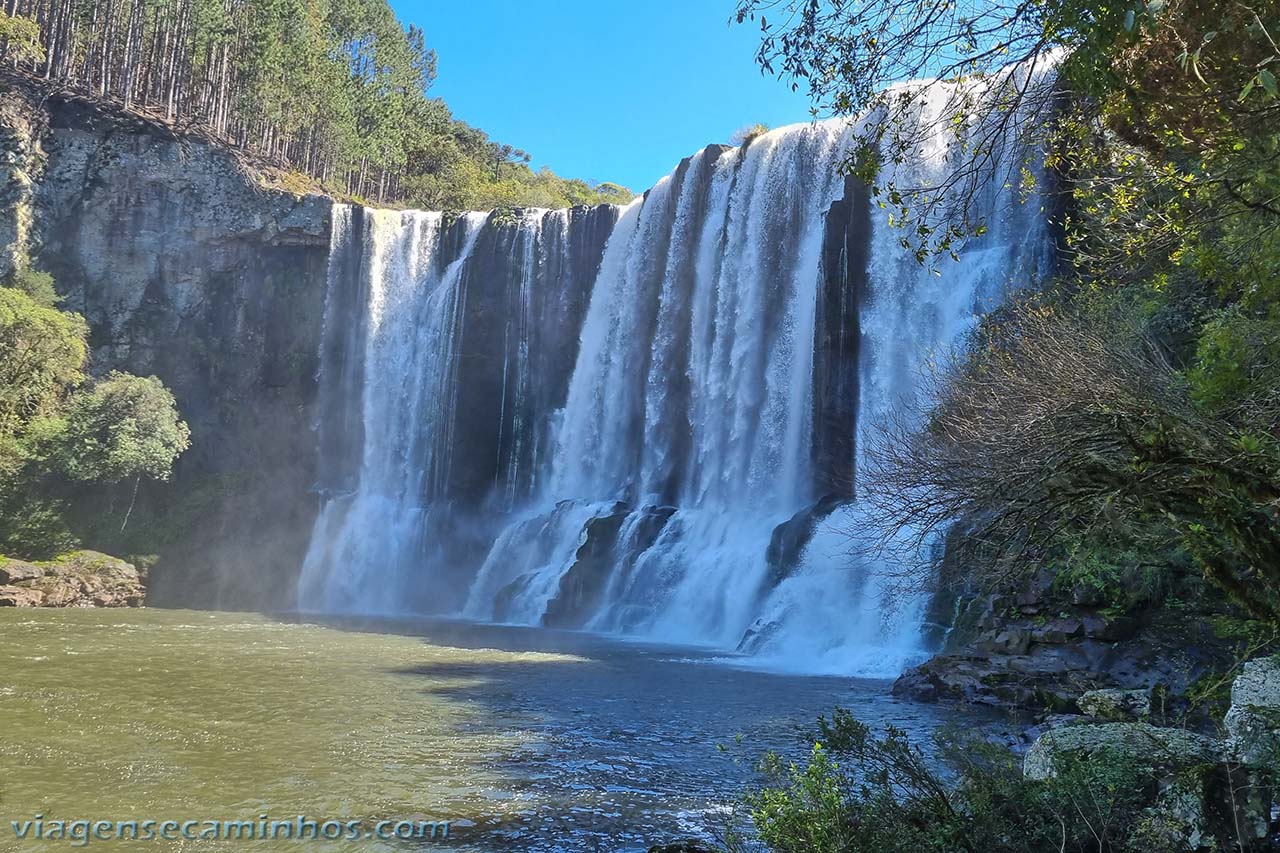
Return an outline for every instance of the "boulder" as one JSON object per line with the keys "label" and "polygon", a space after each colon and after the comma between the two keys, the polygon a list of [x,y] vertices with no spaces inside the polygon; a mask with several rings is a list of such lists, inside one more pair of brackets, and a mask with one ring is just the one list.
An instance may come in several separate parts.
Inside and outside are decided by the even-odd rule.
{"label": "boulder", "polygon": [[1070,756],[1086,759],[1099,755],[1118,757],[1155,772],[1174,771],[1195,766],[1218,763],[1222,757],[1221,745],[1209,738],[1181,729],[1165,728],[1139,723],[1122,723],[1083,724],[1050,730],[1038,738],[1025,755],[1023,769],[1026,778],[1038,780],[1050,778],[1055,774],[1055,765],[1061,757]]}
{"label": "boulder", "polygon": [[1171,783],[1160,792],[1154,805],[1145,809],[1138,827],[1137,837],[1131,840],[1142,845],[1145,849],[1167,851],[1204,849],[1213,842],[1207,828],[1209,822],[1202,787],[1180,778]]}
{"label": "boulder", "polygon": [[37,579],[43,576],[44,572],[39,566],[22,561],[0,557],[0,585],[15,584]]}
{"label": "boulder", "polygon": [[1227,742],[1233,757],[1244,764],[1257,767],[1280,767],[1280,655],[1246,662],[1233,684],[1231,692],[1231,703],[1224,720],[1228,735]]}
{"label": "boulder", "polygon": [[894,695],[919,701],[954,701],[1043,712],[1069,712],[1075,710],[1075,698],[1089,690],[1109,685],[1104,677],[1091,672],[1088,660],[1080,656],[1077,650],[1064,647],[1042,647],[1031,655],[1007,655],[987,653],[979,655],[938,655],[925,663],[906,671],[895,683],[892,690]]}
{"label": "boulder", "polygon": [[1141,689],[1129,690],[1111,688],[1088,691],[1077,700],[1077,704],[1083,714],[1106,721],[1125,721],[1146,719],[1152,715],[1152,699],[1150,691]]}
{"label": "boulder", "polygon": [[133,564],[99,552],[86,550],[74,552],[34,566],[40,573],[16,586],[2,588],[17,591],[23,595],[8,594],[5,598],[6,606],[44,607],[134,607],[143,605],[145,594],[142,576]]}
{"label": "boulder", "polygon": [[0,607],[40,607],[44,602],[44,594],[38,590],[13,586],[0,586]]}
{"label": "boulder", "polygon": [[1031,638],[1036,642],[1048,644],[1063,644],[1084,635],[1084,625],[1080,619],[1068,618],[1051,620],[1046,624],[1035,629],[1031,633]]}
{"label": "boulder", "polygon": [[1052,593],[1054,584],[1054,574],[1047,570],[1040,570],[1014,595],[1014,604],[1023,612],[1027,614],[1035,614],[1039,612],[1041,607],[1046,604]]}
{"label": "boulder", "polygon": [[997,653],[1012,655],[1024,655],[1029,648],[1032,638],[1030,632],[1024,629],[1013,628],[996,633],[989,643],[991,650]]}

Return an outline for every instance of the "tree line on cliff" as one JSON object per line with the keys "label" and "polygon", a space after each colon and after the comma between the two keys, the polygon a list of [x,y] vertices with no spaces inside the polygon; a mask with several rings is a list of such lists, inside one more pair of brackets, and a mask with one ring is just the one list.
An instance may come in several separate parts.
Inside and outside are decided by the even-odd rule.
{"label": "tree line on cliff", "polygon": [[183,129],[204,132],[311,177],[325,187],[357,198],[450,210],[523,205],[556,206],[630,200],[630,192],[614,184],[593,185],[530,169],[528,154],[454,118],[445,102],[427,95],[436,74],[436,58],[421,28],[401,25],[386,0],[6,0],[0,36],[6,62],[49,83],[150,113]]}

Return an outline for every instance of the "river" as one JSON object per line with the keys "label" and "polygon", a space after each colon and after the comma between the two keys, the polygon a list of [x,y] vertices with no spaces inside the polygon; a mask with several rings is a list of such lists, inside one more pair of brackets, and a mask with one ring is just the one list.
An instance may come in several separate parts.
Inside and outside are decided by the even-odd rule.
{"label": "river", "polygon": [[[580,633],[438,621],[350,621],[322,625],[249,614],[168,610],[8,610],[0,618],[0,850],[44,850],[64,843],[17,841],[11,820],[228,820],[361,819],[363,829],[380,820],[451,821],[448,840],[400,842],[361,838],[322,844],[331,850],[632,851],[662,840],[721,832],[762,751],[803,749],[794,729],[842,704],[868,723],[892,723],[926,738],[950,712],[893,700],[887,682],[774,674],[739,668],[691,649],[633,644]],[[164,850],[309,849],[316,844],[278,839],[254,843],[176,840],[146,846]],[[121,849],[126,842],[93,839],[92,849]]]}

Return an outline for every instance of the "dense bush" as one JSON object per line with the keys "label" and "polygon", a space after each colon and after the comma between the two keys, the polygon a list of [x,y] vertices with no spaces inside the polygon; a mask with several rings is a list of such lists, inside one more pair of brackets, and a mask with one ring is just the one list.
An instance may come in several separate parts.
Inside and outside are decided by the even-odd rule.
{"label": "dense bush", "polygon": [[96,380],[85,375],[87,327],[80,316],[51,307],[52,282],[47,276],[28,274],[18,277],[21,282],[34,282],[36,297],[13,287],[0,287],[0,553],[33,558],[50,556],[78,544],[67,518],[80,490],[86,487],[131,480],[134,495],[141,478],[167,479],[177,457],[189,446],[189,427],[180,419],[173,396],[156,377],[143,378],[116,372]]}
{"label": "dense bush", "polygon": [[[805,762],[786,761],[771,753],[761,764],[764,783],[745,797],[758,839],[776,853],[1079,853],[1144,853],[1193,849],[1186,822],[1190,817],[1161,795],[1170,778],[1127,755],[1103,749],[1086,758],[1068,753],[1055,757],[1051,778],[1036,780],[1023,777],[1020,760],[1007,749],[960,730],[945,730],[938,735],[938,765],[902,732],[891,727],[878,734],[839,708],[830,721],[821,720]],[[1201,828],[1205,843],[1235,845],[1238,830],[1229,818]],[[730,850],[747,850],[751,843],[737,837],[730,840]]]}

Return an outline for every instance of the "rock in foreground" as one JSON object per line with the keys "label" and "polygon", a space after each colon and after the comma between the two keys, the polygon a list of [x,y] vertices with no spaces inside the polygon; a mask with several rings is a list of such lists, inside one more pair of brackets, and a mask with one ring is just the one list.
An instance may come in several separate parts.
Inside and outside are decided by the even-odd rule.
{"label": "rock in foreground", "polygon": [[1280,767],[1280,655],[1248,661],[1233,684],[1231,696],[1231,705],[1224,720],[1228,735],[1228,744],[1237,759],[1248,765]]}
{"label": "rock in foreground", "polygon": [[145,597],[143,578],[135,565],[96,551],[77,551],[47,562],[30,563],[0,557],[0,607],[137,607],[143,605]]}
{"label": "rock in foreground", "polygon": [[1221,761],[1221,749],[1213,740],[1195,733],[1173,728],[1163,728],[1144,723],[1105,723],[1075,725],[1051,730],[1040,737],[1032,746],[1024,758],[1024,774],[1028,779],[1041,780],[1053,777],[1057,763],[1064,755],[1086,760],[1099,756],[1106,760],[1121,758],[1153,771],[1166,768],[1179,768]]}

